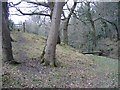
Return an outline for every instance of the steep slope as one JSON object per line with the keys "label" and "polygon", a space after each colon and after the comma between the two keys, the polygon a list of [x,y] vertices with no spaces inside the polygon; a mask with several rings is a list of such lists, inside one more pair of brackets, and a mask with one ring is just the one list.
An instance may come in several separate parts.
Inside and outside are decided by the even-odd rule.
{"label": "steep slope", "polygon": [[68,46],[62,45],[64,44],[58,45],[57,46],[57,53],[56,57],[58,65],[57,69],[53,67],[47,67],[43,66],[38,62],[40,62],[40,58],[39,58],[41,54],[46,41],[43,37],[36,35],[27,33],[17,32],[12,32],[12,36],[17,42],[12,42],[13,47],[14,59],[22,63],[19,65],[11,65],[7,64],[7,63],[3,65],[3,87],[15,87],[19,88],[26,87],[57,87],[61,88],[62,87],[64,88],[69,87],[74,88],[78,87],[80,88],[103,87],[101,88],[110,87],[117,87],[118,83],[118,60],[108,58],[99,56],[89,55],[84,55],[80,53],[79,53],[74,49]]}

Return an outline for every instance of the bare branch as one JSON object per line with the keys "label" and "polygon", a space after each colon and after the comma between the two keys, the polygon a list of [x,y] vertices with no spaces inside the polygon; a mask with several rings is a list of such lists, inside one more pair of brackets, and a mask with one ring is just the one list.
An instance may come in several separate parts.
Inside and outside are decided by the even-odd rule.
{"label": "bare branch", "polygon": [[62,14],[64,18],[65,20],[66,18],[64,11],[62,11]]}
{"label": "bare branch", "polygon": [[15,7],[17,10],[18,11],[23,15],[38,15],[49,16],[50,18],[50,15],[49,14],[45,14],[40,12],[34,12],[28,13],[24,13],[19,9]]}
{"label": "bare branch", "polygon": [[7,4],[11,7],[14,7],[20,4],[23,0],[21,0],[21,1],[15,4],[12,3],[14,2],[10,2]]}
{"label": "bare branch", "polygon": [[77,2],[74,2],[74,4],[71,9],[70,11],[70,15],[69,13],[68,18],[70,18],[73,13],[75,8],[77,4]]}
{"label": "bare branch", "polygon": [[24,15],[16,14],[9,14],[12,15],[21,16],[25,16]]}
{"label": "bare branch", "polygon": [[49,7],[48,3],[42,2],[36,2],[28,1],[24,0],[28,3],[35,4],[36,5],[40,5],[45,7]]}
{"label": "bare branch", "polygon": [[38,7],[37,4],[36,6],[32,6],[24,7],[26,6],[22,7],[18,7],[21,8],[34,8]]}
{"label": "bare branch", "polygon": [[109,23],[115,27],[117,34],[117,38],[119,41],[119,36],[120,38],[119,34],[119,30],[116,24],[108,20],[101,17],[98,18],[93,21],[102,20],[103,20]]}
{"label": "bare branch", "polygon": [[80,21],[86,25],[86,22],[77,17],[78,16],[74,13],[73,13],[75,17],[76,18]]}

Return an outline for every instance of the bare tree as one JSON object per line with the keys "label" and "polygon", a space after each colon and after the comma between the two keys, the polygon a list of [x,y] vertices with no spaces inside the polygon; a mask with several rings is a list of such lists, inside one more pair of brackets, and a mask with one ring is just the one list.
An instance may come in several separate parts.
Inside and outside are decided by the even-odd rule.
{"label": "bare tree", "polygon": [[74,4],[70,10],[69,8],[70,12],[68,16],[69,17],[65,17],[63,30],[63,40],[64,44],[68,44],[68,25],[71,17],[77,4],[77,2],[74,2]]}
{"label": "bare tree", "polygon": [[10,31],[8,27],[8,9],[7,2],[2,2],[2,51],[3,61],[5,61],[16,64],[19,62],[14,61],[13,57],[12,48],[10,35]]}
{"label": "bare tree", "polygon": [[44,65],[51,65],[56,66],[56,60],[55,62],[56,58],[55,60],[56,48],[57,40],[59,27],[60,25],[61,15],[64,3],[65,2],[58,2],[58,0],[56,0],[54,7],[52,18],[52,22],[50,31],[48,37],[46,46],[45,51],[44,57],[42,59],[42,63],[43,61]]}
{"label": "bare tree", "polygon": [[90,12],[91,7],[90,6],[90,2],[88,2],[86,3],[87,7],[87,16],[89,23],[90,21],[92,32],[92,37],[93,35],[92,39],[93,45],[92,50],[95,50],[96,46],[96,31],[94,21],[92,17],[91,10]]}
{"label": "bare tree", "polygon": [[[10,7],[15,7],[16,9],[20,14],[22,14],[22,15],[40,15],[40,16],[45,16],[45,17],[47,16],[50,17],[50,20],[52,20],[52,15],[53,15],[53,8],[54,8],[54,4],[55,4],[55,2],[51,2],[51,0],[48,0],[48,2],[34,2],[34,1],[27,1],[27,0],[25,0],[27,3],[33,4],[33,8],[39,7],[39,6],[42,6],[46,8],[46,10],[43,11],[40,10],[40,11],[32,11],[27,13],[27,12],[23,12],[20,8],[16,7],[18,5],[23,1],[21,0],[21,1],[15,4],[13,4],[13,2],[11,2],[9,3]],[[57,44],[60,44],[61,43],[60,35],[58,34]],[[48,13],[50,9],[50,14]],[[13,14],[13,15],[17,15],[17,14]],[[34,6],[34,5],[37,5],[37,6]],[[19,15],[19,14],[18,14]]]}
{"label": "bare tree", "polygon": [[8,27],[8,9],[7,2],[3,2],[2,5],[2,44],[3,58],[4,61],[9,61],[13,60],[12,49],[12,47],[10,37],[10,33]]}

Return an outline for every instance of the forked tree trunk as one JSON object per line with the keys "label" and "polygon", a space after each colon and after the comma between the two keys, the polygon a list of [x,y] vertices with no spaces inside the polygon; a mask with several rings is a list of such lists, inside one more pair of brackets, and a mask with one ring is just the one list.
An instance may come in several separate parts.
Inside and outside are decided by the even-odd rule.
{"label": "forked tree trunk", "polygon": [[78,3],[74,1],[74,5],[72,7],[68,16],[65,20],[64,22],[63,33],[63,43],[68,45],[68,25],[71,17],[77,4]]}
{"label": "forked tree trunk", "polygon": [[46,46],[45,50],[44,54],[45,53],[43,58],[42,61],[43,63],[44,61],[44,65],[49,65],[56,66],[55,62],[56,58],[55,60],[56,48],[57,40],[58,36],[59,26],[60,26],[61,14],[64,3],[65,2],[58,2],[58,0],[56,0],[53,12],[52,18],[52,22],[50,31],[48,37]]}
{"label": "forked tree trunk", "polygon": [[7,2],[3,2],[2,5],[2,51],[3,61],[12,61],[13,59],[12,48],[10,36],[10,32],[8,28],[8,9]]}

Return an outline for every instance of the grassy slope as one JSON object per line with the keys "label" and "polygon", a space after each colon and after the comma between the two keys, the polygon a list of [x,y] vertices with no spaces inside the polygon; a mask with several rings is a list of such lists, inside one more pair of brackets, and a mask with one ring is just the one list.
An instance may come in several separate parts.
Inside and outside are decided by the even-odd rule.
{"label": "grassy slope", "polygon": [[[46,67],[39,64],[39,58],[45,44],[45,39],[40,36],[39,36],[32,34],[17,32],[12,32],[12,37],[17,40],[17,42],[13,42],[13,51],[15,60],[22,61],[20,62],[25,62],[26,64],[15,66],[7,64],[6,63],[3,67],[3,70],[5,74],[3,76],[3,87],[29,87],[83,87],[81,88],[88,87],[116,87],[117,85],[118,79],[117,81],[118,69],[118,64],[117,60],[112,59],[100,56],[90,55],[84,55],[78,52],[72,48],[68,46],[62,45],[57,45],[57,51],[56,55],[57,61],[59,64],[60,65],[56,68],[50,67]],[[37,64],[36,62],[37,60]]]}

